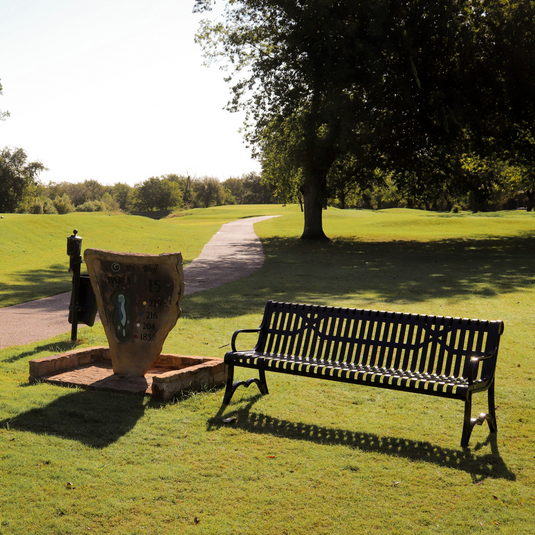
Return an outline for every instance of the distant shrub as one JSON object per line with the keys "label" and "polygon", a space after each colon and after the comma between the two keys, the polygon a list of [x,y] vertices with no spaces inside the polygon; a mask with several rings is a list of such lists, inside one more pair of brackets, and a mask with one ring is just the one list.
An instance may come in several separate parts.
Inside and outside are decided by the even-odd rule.
{"label": "distant shrub", "polygon": [[28,209],[29,214],[42,214],[44,213],[43,206],[43,200],[39,198],[34,198]]}
{"label": "distant shrub", "polygon": [[95,211],[102,212],[107,210],[106,204],[100,200],[96,200],[92,202],[95,206]]}
{"label": "distant shrub", "polygon": [[111,193],[106,192],[102,197],[100,201],[102,205],[103,206],[102,211],[116,211],[120,210],[120,206],[118,201],[112,197]]}
{"label": "distant shrub", "polygon": [[43,202],[43,213],[46,214],[58,214],[58,211],[54,205],[54,204],[49,198],[45,198]]}
{"label": "distant shrub", "polygon": [[66,214],[74,211],[74,207],[71,202],[69,197],[65,192],[61,197],[57,196],[54,200],[53,203],[56,209],[59,214]]}
{"label": "distant shrub", "polygon": [[76,211],[79,212],[93,212],[98,211],[98,207],[97,207],[95,202],[93,201],[87,201],[82,204],[76,207]]}

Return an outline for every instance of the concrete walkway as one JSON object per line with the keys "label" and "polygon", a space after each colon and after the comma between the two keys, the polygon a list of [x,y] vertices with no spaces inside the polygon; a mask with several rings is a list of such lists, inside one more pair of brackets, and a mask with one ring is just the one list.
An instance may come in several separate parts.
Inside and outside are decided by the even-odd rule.
{"label": "concrete walkway", "polygon": [[[185,295],[217,287],[249,275],[260,268],[264,261],[263,249],[260,241],[254,231],[253,224],[276,216],[264,216],[239,220],[225,224],[221,228],[205,246],[199,256],[183,269],[186,286]],[[68,311],[70,299],[70,292],[9,307],[0,308],[0,349],[18,345],[24,345],[68,332],[70,337],[71,326],[68,322]]]}

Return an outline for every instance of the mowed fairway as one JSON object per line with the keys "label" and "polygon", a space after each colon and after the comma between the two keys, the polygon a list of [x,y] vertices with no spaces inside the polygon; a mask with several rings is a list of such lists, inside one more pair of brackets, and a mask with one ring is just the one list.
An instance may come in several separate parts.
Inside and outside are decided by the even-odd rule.
{"label": "mowed fairway", "polygon": [[[189,394],[166,404],[139,396],[27,384],[28,361],[72,348],[68,334],[28,346],[0,351],[0,533],[200,534],[449,534],[482,533],[532,534],[535,526],[535,390],[533,372],[535,349],[535,213],[445,214],[396,209],[373,212],[326,210],[324,226],[331,243],[301,243],[302,215],[296,206],[255,206],[196,210],[182,217],[157,221],[134,217],[85,214],[66,216],[22,216],[9,238],[4,225],[12,216],[2,220],[1,297],[18,303],[41,280],[40,296],[54,293],[45,274],[66,269],[65,238],[77,227],[86,247],[154,253],[181,250],[189,263],[222,223],[241,217],[278,214],[282,216],[254,225],[267,254],[264,266],[251,276],[219,288],[186,296],[182,316],[166,342],[164,352],[223,357],[235,329],[258,327],[266,299],[488,319],[502,319],[505,323],[496,376],[498,435],[490,436],[486,425],[474,429],[468,451],[460,448],[463,408],[462,402],[267,373],[270,395],[260,398],[255,386],[237,391],[230,406],[221,412],[222,390]],[[4,247],[7,240],[25,249],[36,242],[27,228],[44,228],[51,218],[48,243],[56,256],[49,257],[45,244],[33,258]],[[101,326],[80,329],[80,347],[107,344]],[[485,395],[474,396],[474,413],[486,410]],[[56,291],[68,290],[68,275],[64,275]],[[245,336],[238,341],[240,349],[254,342]],[[16,299],[9,298],[11,286],[16,286]],[[238,380],[252,375],[240,369]]]}

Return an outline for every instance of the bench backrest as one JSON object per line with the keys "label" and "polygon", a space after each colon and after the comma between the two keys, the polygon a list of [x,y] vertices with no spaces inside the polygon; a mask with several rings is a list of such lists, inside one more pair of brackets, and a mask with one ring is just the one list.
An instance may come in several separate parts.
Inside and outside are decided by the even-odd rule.
{"label": "bench backrest", "polygon": [[[314,359],[327,360],[392,369],[399,369],[440,375],[448,377],[460,377],[465,375],[465,364],[472,357],[497,352],[500,336],[503,331],[503,322],[356,309],[297,304],[269,301],[266,306],[256,351]],[[480,366],[479,377],[490,377],[494,372],[497,359],[489,359]]]}

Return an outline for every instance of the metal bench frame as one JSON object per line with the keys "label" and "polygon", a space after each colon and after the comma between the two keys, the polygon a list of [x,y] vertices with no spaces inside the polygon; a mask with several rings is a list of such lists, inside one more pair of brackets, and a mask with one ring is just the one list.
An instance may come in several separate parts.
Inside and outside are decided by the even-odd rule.
{"label": "metal bench frame", "polygon": [[[344,308],[267,301],[261,326],[256,329],[240,329],[234,333],[231,343],[232,350],[225,355],[225,362],[228,367],[228,378],[223,403],[228,406],[237,387],[256,383],[263,395],[268,394],[265,371],[269,371],[324,379],[462,400],[465,406],[461,446],[467,447],[474,426],[487,420],[491,433],[497,431],[494,391],[495,383],[494,379],[500,338],[504,328],[503,322]],[[472,394],[484,391],[488,391],[488,412],[472,418]],[[239,333],[259,333],[255,349],[243,351],[236,350],[236,341]],[[257,369],[260,377],[234,383],[234,370],[236,366]]]}

